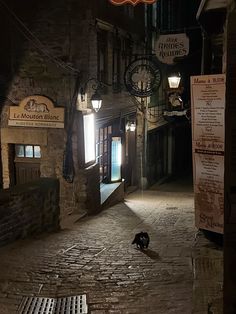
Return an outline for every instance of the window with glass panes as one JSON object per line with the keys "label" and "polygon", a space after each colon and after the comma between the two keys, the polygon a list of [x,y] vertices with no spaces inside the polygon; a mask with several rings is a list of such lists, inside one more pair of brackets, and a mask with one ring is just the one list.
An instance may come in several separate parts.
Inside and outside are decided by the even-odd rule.
{"label": "window with glass panes", "polygon": [[112,78],[113,84],[117,84],[117,86],[120,84],[121,80],[121,41],[117,34],[115,34],[113,38],[113,53],[112,72]]}
{"label": "window with glass panes", "polygon": [[110,172],[111,154],[110,150],[111,144],[110,146],[111,141],[112,127],[111,125],[109,126],[97,129],[96,134],[96,161],[99,165],[100,173],[100,182],[106,182],[110,180]]}
{"label": "window with glass panes", "polygon": [[107,83],[108,77],[108,43],[107,32],[103,30],[99,30],[97,34],[97,79],[102,82]]}
{"label": "window with glass panes", "polygon": [[41,151],[40,146],[36,145],[30,145],[18,144],[16,145],[15,146],[15,156],[18,158],[41,158]]}
{"label": "window with glass panes", "polygon": [[128,36],[130,37],[124,39],[123,42],[123,50],[122,55],[124,60],[124,64],[125,68],[130,64],[132,60],[133,46],[133,42],[131,36]]}

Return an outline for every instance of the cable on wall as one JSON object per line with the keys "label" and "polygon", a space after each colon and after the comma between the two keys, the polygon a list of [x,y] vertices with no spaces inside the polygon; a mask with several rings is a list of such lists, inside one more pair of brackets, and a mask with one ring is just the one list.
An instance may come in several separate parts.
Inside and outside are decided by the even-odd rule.
{"label": "cable on wall", "polygon": [[29,30],[29,29],[24,23],[9,7],[3,0],[0,0],[0,5],[5,8],[5,9],[8,14],[12,19],[17,28],[27,40],[31,42],[35,48],[36,48],[45,56],[51,61],[55,63],[58,66],[64,69],[76,74],[79,73],[79,70],[68,64],[62,61],[58,58],[56,58],[49,52],[47,50],[45,46],[38,38],[34,33]]}

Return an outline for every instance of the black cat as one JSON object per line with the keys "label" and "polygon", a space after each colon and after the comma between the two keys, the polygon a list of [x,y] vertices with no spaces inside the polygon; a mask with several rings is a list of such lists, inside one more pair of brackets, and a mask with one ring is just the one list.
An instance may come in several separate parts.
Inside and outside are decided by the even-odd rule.
{"label": "black cat", "polygon": [[132,243],[132,244],[136,244],[137,248],[144,249],[144,248],[148,248],[148,247],[150,240],[149,236],[147,232],[141,232],[136,234],[134,239]]}

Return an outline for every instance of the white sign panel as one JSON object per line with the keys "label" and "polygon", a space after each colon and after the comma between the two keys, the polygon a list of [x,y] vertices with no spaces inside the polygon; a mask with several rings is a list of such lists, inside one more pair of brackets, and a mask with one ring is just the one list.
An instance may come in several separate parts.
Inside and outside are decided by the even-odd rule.
{"label": "white sign panel", "polygon": [[184,32],[179,34],[160,35],[159,38],[156,43],[155,50],[157,58],[163,63],[168,64],[173,64],[174,62],[174,58],[179,57],[187,56],[189,52],[189,39]]}
{"label": "white sign panel", "polygon": [[225,134],[224,130],[225,126],[225,74],[213,75],[197,76],[191,77],[191,93],[192,115],[193,164],[195,203],[195,210],[196,226],[200,228],[216,232],[223,233],[224,209],[224,144]]}

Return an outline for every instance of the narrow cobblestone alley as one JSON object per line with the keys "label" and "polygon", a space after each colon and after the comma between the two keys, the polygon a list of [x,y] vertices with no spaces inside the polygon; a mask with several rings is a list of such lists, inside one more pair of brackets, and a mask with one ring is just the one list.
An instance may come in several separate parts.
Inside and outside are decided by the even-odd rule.
{"label": "narrow cobblestone alley", "polygon": [[[193,254],[197,231],[194,226],[193,195],[191,190],[183,191],[183,186],[171,193],[164,185],[142,192],[138,191],[128,195],[124,202],[103,211],[96,216],[84,217],[69,227],[57,233],[45,234],[32,239],[21,240],[0,249],[0,314],[13,314],[17,312],[23,296],[59,297],[86,294],[89,313],[94,314],[129,314],[134,313],[141,314],[145,313],[152,314],[191,314],[194,306],[193,295],[194,264],[193,257],[202,253],[200,248]],[[131,245],[135,233],[143,230],[148,232],[150,236],[150,245],[148,250],[142,252]],[[199,295],[200,300],[194,313],[207,313],[206,303],[201,305],[202,291]],[[222,254],[221,250],[215,250],[217,259],[222,266]],[[214,291],[219,297],[220,278]],[[196,286],[201,287],[200,280]],[[213,313],[220,313],[219,309]],[[209,254],[210,245],[207,248]]]}

